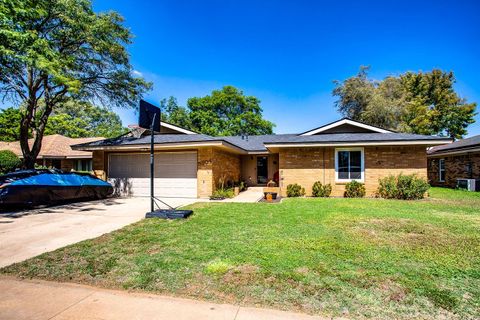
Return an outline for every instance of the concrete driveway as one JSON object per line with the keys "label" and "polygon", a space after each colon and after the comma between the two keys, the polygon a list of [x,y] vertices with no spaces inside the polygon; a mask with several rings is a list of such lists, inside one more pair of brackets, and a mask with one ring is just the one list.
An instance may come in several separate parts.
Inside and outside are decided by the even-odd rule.
{"label": "concrete driveway", "polygon": [[[109,199],[97,201],[75,203],[67,205],[25,211],[12,214],[0,213],[0,268],[33,257],[42,253],[50,251],[84,240],[97,237],[101,235],[115,230],[142,219],[150,207],[149,198],[124,198],[120,199]],[[169,198],[166,202],[175,207],[192,203],[197,199]]]}

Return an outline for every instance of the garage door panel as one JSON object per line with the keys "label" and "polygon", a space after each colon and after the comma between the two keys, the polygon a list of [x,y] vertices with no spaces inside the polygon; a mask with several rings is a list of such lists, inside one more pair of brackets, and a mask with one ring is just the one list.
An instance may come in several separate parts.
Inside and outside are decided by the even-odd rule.
{"label": "garage door panel", "polygon": [[109,162],[109,178],[147,178],[150,176],[149,171],[144,168],[149,168],[149,155],[145,154],[126,154],[124,155],[110,155]]}
{"label": "garage door panel", "polygon": [[[197,155],[193,152],[186,153],[165,153],[155,154],[155,195],[161,197],[197,197],[197,181],[196,177],[197,169]],[[150,195],[149,154],[133,154],[119,155],[112,154],[109,158],[109,180],[115,188],[116,192],[123,195],[146,196]]]}

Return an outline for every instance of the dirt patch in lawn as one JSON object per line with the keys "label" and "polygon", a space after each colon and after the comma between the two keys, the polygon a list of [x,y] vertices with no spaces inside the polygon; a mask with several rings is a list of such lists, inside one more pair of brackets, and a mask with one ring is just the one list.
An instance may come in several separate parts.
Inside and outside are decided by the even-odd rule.
{"label": "dirt patch in lawn", "polygon": [[452,246],[457,244],[457,237],[446,229],[429,223],[421,223],[415,220],[402,218],[400,219],[385,218],[383,219],[368,219],[352,222],[350,230],[354,234],[359,235],[362,239],[379,244],[395,246],[424,247]]}
{"label": "dirt patch in lawn", "polygon": [[382,282],[378,284],[378,286],[380,290],[385,297],[385,301],[388,302],[390,301],[399,302],[403,301],[406,297],[409,291],[403,287],[391,280],[386,280]]}
{"label": "dirt patch in lawn", "polygon": [[246,285],[254,282],[258,277],[259,267],[252,265],[247,264],[243,265],[240,265],[228,271],[223,277],[223,281],[226,283],[236,285]]}

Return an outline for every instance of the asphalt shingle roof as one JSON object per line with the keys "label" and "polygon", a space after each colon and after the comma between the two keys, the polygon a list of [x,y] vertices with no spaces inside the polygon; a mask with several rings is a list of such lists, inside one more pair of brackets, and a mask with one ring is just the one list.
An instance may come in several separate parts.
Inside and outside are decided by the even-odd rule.
{"label": "asphalt shingle roof", "polygon": [[480,147],[480,135],[477,135],[472,137],[457,141],[450,144],[442,145],[431,148],[427,153],[429,154],[442,153],[450,151],[454,151],[462,149],[468,149],[476,147]]}
{"label": "asphalt shingle roof", "polygon": [[[41,150],[38,156],[40,158],[77,158],[92,157],[92,153],[87,151],[73,150],[70,146],[78,144],[84,144],[95,143],[99,141],[103,141],[104,137],[82,138],[70,138],[57,134],[49,135],[43,137]],[[20,157],[24,157],[23,156],[19,141],[13,142],[0,142],[0,150],[10,150]],[[31,147],[33,144],[33,139],[29,139],[28,143]]]}
{"label": "asphalt shingle roof", "polygon": [[[229,143],[249,152],[260,151],[268,151],[265,145],[272,144],[318,143],[323,143],[327,144],[332,143],[366,142],[407,141],[434,141],[443,140],[447,143],[450,139],[441,137],[401,133],[339,133],[335,134],[323,134],[308,136],[303,136],[296,134],[258,135],[245,137],[237,136],[215,137],[202,134],[187,135],[181,134],[167,134],[155,135],[154,140],[156,144],[163,144],[189,142],[204,142],[223,141]],[[119,146],[124,145],[141,145],[150,143],[150,137],[148,134],[138,138],[128,135],[123,136],[116,138],[103,140],[76,146],[76,148],[87,147]]]}
{"label": "asphalt shingle roof", "polygon": [[[129,145],[133,145],[150,144],[150,135],[146,134],[138,138],[130,135],[124,135],[117,138],[113,138],[97,141],[91,143],[81,144],[75,146],[76,148],[83,147],[93,147],[112,146]],[[158,134],[154,136],[154,143],[157,144],[191,142],[217,141],[221,141],[217,138],[206,135],[200,134]]]}

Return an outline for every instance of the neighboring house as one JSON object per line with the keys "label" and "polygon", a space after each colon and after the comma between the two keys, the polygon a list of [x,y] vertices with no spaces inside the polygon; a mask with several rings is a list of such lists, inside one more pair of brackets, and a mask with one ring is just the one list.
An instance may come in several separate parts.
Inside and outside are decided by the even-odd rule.
{"label": "neighboring house", "polygon": [[[57,134],[49,135],[43,137],[41,149],[36,162],[38,165],[60,169],[67,171],[75,170],[78,171],[92,171],[92,152],[87,151],[73,150],[70,145],[86,143],[105,139],[103,137],[87,138],[70,138]],[[0,142],[0,150],[12,150],[18,157],[23,158],[23,156],[19,141],[14,142]],[[29,145],[33,145],[33,139],[29,139]]]}
{"label": "neighboring house", "polygon": [[432,148],[427,151],[428,161],[428,176],[430,184],[435,186],[456,187],[457,178],[476,179],[480,179],[480,134],[473,137],[457,141],[450,144],[437,146]]}
{"label": "neighboring house", "polygon": [[[173,125],[162,122],[162,126],[167,132],[155,135],[155,159],[156,195],[178,197],[209,197],[221,182],[245,180],[249,185],[262,185],[278,176],[281,195],[285,197],[287,184],[297,183],[305,187],[307,195],[311,195],[312,184],[316,181],[332,185],[332,196],[343,196],[345,185],[348,181],[356,180],[364,183],[368,195],[374,195],[378,186],[378,179],[390,174],[415,173],[420,177],[427,178],[427,164],[426,147],[448,143],[450,139],[442,137],[397,133],[347,119],[343,119],[300,134],[283,134],[273,135],[214,137],[193,132]],[[137,130],[121,137],[73,146],[75,150],[93,151],[93,169],[97,176],[109,179],[117,189],[127,194],[145,196],[149,195],[149,149],[150,137],[145,130]]]}

